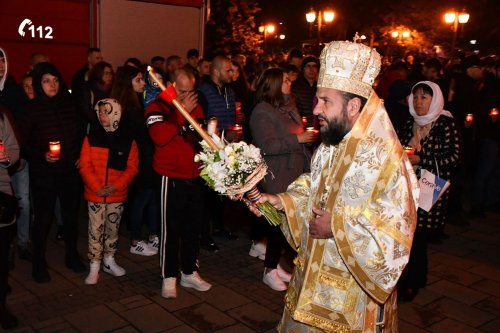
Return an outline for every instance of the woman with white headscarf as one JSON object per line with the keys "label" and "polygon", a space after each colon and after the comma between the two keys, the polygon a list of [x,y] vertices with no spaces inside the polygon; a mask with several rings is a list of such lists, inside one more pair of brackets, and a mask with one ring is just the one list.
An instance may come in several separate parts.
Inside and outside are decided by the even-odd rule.
{"label": "woman with white headscarf", "polygon": [[[444,100],[441,90],[437,84],[429,81],[421,81],[414,86],[408,100],[409,110],[412,117],[404,128],[398,133],[401,143],[405,146],[414,147],[414,154],[409,156],[410,161],[414,166],[418,177],[421,169],[425,169],[444,179],[449,180],[452,172],[459,162],[461,150],[459,136],[451,113],[443,109],[444,105]],[[403,301],[411,301],[415,296],[420,288],[425,287],[427,280],[427,244],[429,240],[438,240],[442,235],[443,228],[446,221],[449,192],[447,190],[434,206],[430,213],[418,208],[418,225],[416,229],[406,274],[399,282],[399,298]]]}

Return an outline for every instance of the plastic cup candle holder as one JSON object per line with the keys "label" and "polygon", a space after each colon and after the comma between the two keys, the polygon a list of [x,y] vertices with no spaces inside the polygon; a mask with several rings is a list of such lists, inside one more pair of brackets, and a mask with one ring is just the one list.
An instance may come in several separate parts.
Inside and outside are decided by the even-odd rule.
{"label": "plastic cup candle holder", "polygon": [[49,150],[51,155],[55,158],[59,158],[60,156],[60,152],[61,146],[59,141],[50,141],[49,144]]}
{"label": "plastic cup candle holder", "polygon": [[233,126],[233,130],[239,133],[243,132],[242,131],[242,126],[238,124],[236,124]]}
{"label": "plastic cup candle holder", "polygon": [[306,126],[308,122],[307,117],[302,117],[301,119],[303,126]]}
{"label": "plastic cup candle holder", "polygon": [[414,147],[406,146],[405,145],[404,150],[407,155],[407,156],[411,156],[414,155],[415,151],[415,148]]}

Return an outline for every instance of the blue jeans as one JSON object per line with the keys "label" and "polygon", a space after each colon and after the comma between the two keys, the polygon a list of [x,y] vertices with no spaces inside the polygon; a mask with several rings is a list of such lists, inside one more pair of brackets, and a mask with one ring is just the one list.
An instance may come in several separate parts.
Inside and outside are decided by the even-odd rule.
{"label": "blue jeans", "polygon": [[143,218],[145,218],[146,223],[148,226],[149,235],[157,235],[158,225],[159,221],[157,199],[154,190],[150,188],[137,188],[132,198],[130,210],[130,218],[131,240],[138,240],[142,239],[141,234],[141,230]]}
{"label": "blue jeans", "polygon": [[19,215],[17,219],[17,241],[18,245],[23,246],[27,246],[29,242],[30,238],[30,190],[29,171],[29,167],[26,162],[26,166],[21,170],[16,172],[12,175],[11,180],[12,185],[15,196],[19,199]]}

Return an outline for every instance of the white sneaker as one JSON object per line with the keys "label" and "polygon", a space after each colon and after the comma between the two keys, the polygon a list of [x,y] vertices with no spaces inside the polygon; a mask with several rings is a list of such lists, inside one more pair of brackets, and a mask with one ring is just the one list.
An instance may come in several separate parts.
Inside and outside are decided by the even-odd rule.
{"label": "white sneaker", "polygon": [[145,256],[152,256],[156,254],[157,254],[157,250],[155,253],[155,250],[151,249],[145,242],[141,240],[135,246],[133,245],[130,246],[130,251],[131,253]]}
{"label": "white sneaker", "polygon": [[115,261],[114,257],[110,256],[105,256],[103,262],[103,269],[105,272],[117,277],[125,275],[126,273],[125,269],[118,265]]}
{"label": "white sneaker", "polygon": [[85,278],[84,283],[87,285],[94,285],[98,283],[99,277],[100,264],[100,260],[92,260],[90,263],[90,271],[87,277]]}
{"label": "white sneaker", "polygon": [[161,296],[165,298],[175,298],[177,297],[176,284],[176,278],[174,277],[169,277],[171,278],[167,278],[163,279],[162,289],[161,292]]}
{"label": "white sneaker", "polygon": [[284,282],[289,283],[291,279],[292,276],[291,273],[290,273],[285,270],[278,264],[277,269],[278,277]]}
{"label": "white sneaker", "polygon": [[287,285],[282,281],[278,274],[278,270],[274,269],[267,271],[267,269],[265,269],[263,277],[263,282],[267,285],[272,289],[278,291],[283,291],[287,289]]}
{"label": "white sneaker", "polygon": [[156,235],[152,240],[150,239],[147,244],[149,248],[155,252],[155,254],[157,254],[159,250],[159,239]]}
{"label": "white sneaker", "polygon": [[261,260],[263,260],[265,259],[266,249],[266,244],[265,244],[261,242],[252,242],[251,249],[250,247],[249,255],[253,257],[257,257]]}
{"label": "white sneaker", "polygon": [[201,278],[197,271],[194,271],[191,275],[187,275],[181,272],[181,283],[180,281],[181,286],[188,288],[192,288],[199,291],[208,291],[213,286]]}

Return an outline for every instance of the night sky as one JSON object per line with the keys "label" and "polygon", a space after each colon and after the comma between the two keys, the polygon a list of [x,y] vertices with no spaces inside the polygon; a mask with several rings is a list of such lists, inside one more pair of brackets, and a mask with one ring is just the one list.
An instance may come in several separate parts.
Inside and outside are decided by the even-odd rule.
{"label": "night sky", "polygon": [[301,40],[308,39],[309,26],[305,19],[305,14],[310,8],[310,2],[293,0],[259,0],[260,7],[262,8],[261,12],[256,16],[256,25],[271,23],[278,25],[279,21],[283,23],[279,28],[278,34],[283,33],[286,35],[286,39],[283,45],[287,47],[294,47],[299,46]]}
{"label": "night sky", "polygon": [[[355,3],[363,3],[364,0],[338,0],[334,1],[318,0],[257,0],[262,10],[256,16],[256,24],[259,25],[269,23],[277,24],[282,22],[277,34],[284,33],[287,39],[279,45],[284,48],[291,48],[299,46],[301,41],[306,41],[309,37],[309,23],[306,22],[305,15],[311,7],[316,10],[323,9],[329,4],[334,10],[338,7],[345,7],[356,6]],[[464,40],[472,39],[476,39],[480,41],[482,50],[490,53],[496,53],[500,52],[500,25],[498,25],[498,14],[500,11],[500,0],[440,0],[436,5],[445,11],[454,8],[458,10],[463,7],[472,15],[466,29],[462,34]],[[338,27],[335,23],[340,18],[337,16],[332,24],[327,27],[333,36],[337,31]],[[393,0],[376,0],[383,6],[390,6]],[[432,1],[422,0],[416,0],[411,3],[421,3],[424,7]],[[350,8],[351,13],[362,14],[354,8]],[[438,18],[437,24],[442,26],[441,18]],[[365,0],[372,3],[373,0]],[[348,30],[348,34],[354,33]],[[349,40],[353,36],[347,36]]]}

